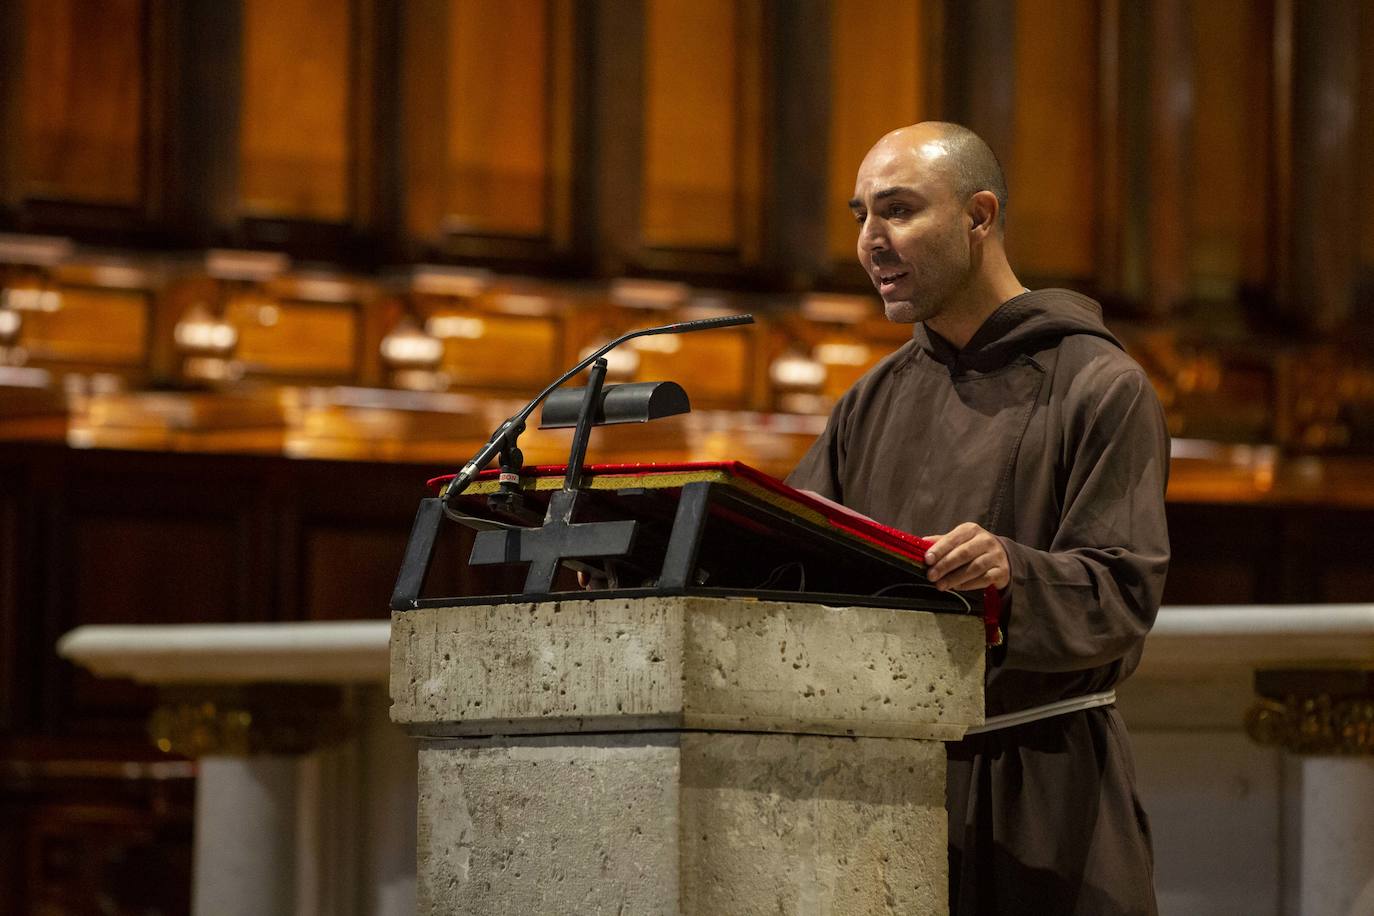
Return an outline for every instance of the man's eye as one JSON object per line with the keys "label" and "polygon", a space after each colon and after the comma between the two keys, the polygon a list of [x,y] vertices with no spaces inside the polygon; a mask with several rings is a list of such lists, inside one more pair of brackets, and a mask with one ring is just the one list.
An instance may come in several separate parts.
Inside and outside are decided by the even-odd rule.
{"label": "man's eye", "polygon": [[907,215],[911,212],[905,205],[892,205],[887,211],[887,215],[890,217],[897,217]]}
{"label": "man's eye", "polygon": [[866,214],[862,213],[855,213],[853,217],[855,221],[858,225],[862,226],[866,219]]}

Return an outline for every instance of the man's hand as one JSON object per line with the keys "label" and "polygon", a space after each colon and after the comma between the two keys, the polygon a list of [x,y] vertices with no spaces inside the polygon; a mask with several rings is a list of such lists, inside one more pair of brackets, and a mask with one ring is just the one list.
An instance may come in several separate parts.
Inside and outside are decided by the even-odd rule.
{"label": "man's hand", "polygon": [[603,573],[594,572],[589,573],[579,568],[576,572],[577,581],[580,588],[584,590],[606,590],[609,586],[608,577]]}
{"label": "man's hand", "polygon": [[981,589],[991,585],[1003,591],[1010,583],[1009,559],[999,539],[977,524],[966,521],[945,534],[924,536],[936,543],[926,551],[927,579],[942,591]]}

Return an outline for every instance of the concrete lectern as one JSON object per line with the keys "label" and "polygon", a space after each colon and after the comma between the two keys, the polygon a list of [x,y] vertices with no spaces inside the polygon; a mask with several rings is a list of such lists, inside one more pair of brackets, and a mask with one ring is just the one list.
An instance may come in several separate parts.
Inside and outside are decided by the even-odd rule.
{"label": "concrete lectern", "polygon": [[978,617],[894,609],[684,596],[423,608],[393,613],[391,645],[392,719],[419,738],[418,911],[422,914],[692,914],[943,914],[948,910],[944,747],[983,719],[984,630]]}

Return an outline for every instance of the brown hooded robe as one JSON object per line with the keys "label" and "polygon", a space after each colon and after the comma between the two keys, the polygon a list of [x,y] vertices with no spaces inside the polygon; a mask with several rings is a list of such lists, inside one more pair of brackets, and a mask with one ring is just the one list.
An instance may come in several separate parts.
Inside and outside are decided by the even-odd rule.
{"label": "brown hooded robe", "polygon": [[[874,367],[840,400],[821,436],[787,480],[917,536],[943,533],[969,520],[999,536],[1011,560],[1003,647],[988,651],[986,710],[988,717],[1109,689],[1134,671],[1159,605],[1169,556],[1164,506],[1169,450],[1163,415],[1147,376],[1103,325],[1097,302],[1064,289],[1027,292],[1002,304],[961,351],[919,324],[912,340]],[[1114,707],[1103,706],[971,737],[948,746],[947,804],[949,817],[951,914],[1109,915],[1155,913],[1149,828],[1135,792],[1133,762],[1125,729]]]}

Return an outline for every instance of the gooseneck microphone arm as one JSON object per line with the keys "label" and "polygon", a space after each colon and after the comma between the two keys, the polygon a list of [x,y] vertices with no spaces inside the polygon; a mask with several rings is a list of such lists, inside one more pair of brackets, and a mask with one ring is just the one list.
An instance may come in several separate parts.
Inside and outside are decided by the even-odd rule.
{"label": "gooseneck microphone arm", "polygon": [[513,440],[525,429],[525,422],[536,407],[554,391],[612,349],[634,338],[662,334],[676,334],[754,323],[752,314],[737,315],[703,319],[632,331],[602,346],[545,388],[517,413],[502,423],[487,442],[463,467],[448,486],[444,498],[444,509],[448,509],[454,499],[466,489],[477,475],[502,449],[507,439]]}

